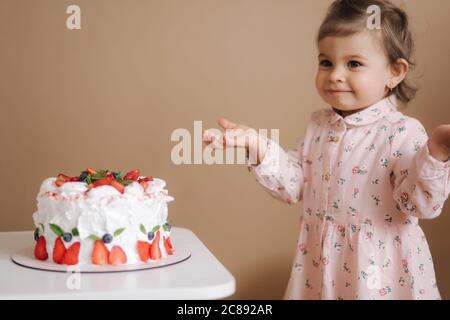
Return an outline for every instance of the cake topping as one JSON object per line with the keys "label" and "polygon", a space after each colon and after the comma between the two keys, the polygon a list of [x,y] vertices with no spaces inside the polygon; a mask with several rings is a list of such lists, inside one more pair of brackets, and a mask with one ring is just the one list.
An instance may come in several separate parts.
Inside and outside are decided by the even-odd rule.
{"label": "cake topping", "polygon": [[35,229],[34,234],[34,238],[37,242],[38,240],[44,232],[45,230],[44,225],[42,223],[38,223],[38,227]]}
{"label": "cake topping", "polygon": [[95,188],[101,186],[108,185],[113,187],[121,193],[124,193],[125,187],[134,182],[138,182],[146,191],[149,181],[153,181],[153,177],[141,177],[138,169],[130,171],[125,174],[121,172],[112,172],[108,170],[96,170],[92,168],[87,168],[86,170],[81,172],[80,176],[71,177],[62,173],[58,174],[57,178],[55,181],[56,186],[60,187],[67,182],[83,182],[87,184],[89,189]]}
{"label": "cake topping", "polygon": [[70,233],[66,233],[68,232],[64,233],[62,237],[65,242],[70,242],[72,239],[72,234]]}
{"label": "cake topping", "polygon": [[108,234],[105,234],[102,238],[103,242],[106,244],[111,243],[113,239],[113,236],[112,235],[107,233]]}
{"label": "cake topping", "polygon": [[47,260],[48,258],[48,254],[46,248],[46,241],[44,236],[40,236],[37,240],[34,253],[36,258],[39,260]]}

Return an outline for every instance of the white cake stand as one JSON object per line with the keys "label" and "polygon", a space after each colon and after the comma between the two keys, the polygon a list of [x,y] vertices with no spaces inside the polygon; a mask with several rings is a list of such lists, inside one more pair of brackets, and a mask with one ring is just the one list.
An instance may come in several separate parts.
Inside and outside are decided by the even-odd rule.
{"label": "white cake stand", "polygon": [[140,262],[134,264],[120,265],[75,265],[71,266],[58,264],[51,262],[51,255],[48,261],[37,260],[34,256],[34,248],[30,247],[18,251],[11,255],[12,261],[16,264],[23,267],[39,270],[56,272],[60,272],[101,273],[125,272],[151,269],[165,267],[182,262],[188,259],[192,254],[186,249],[177,247],[172,255],[160,259],[156,261],[150,260],[146,263]]}

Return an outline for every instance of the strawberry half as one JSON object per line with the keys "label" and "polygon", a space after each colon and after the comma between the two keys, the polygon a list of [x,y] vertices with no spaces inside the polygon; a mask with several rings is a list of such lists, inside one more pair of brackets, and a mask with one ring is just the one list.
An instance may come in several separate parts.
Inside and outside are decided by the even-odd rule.
{"label": "strawberry half", "polygon": [[60,173],[59,175],[58,173],[57,179],[62,180],[65,182],[72,180],[70,179],[72,178],[64,174]]}
{"label": "strawberry half", "polygon": [[112,180],[111,178],[106,178],[98,180],[92,182],[93,186],[96,187],[104,185],[110,185],[110,184]]}
{"label": "strawberry half", "polygon": [[142,241],[138,241],[137,244],[137,248],[139,256],[141,260],[141,261],[146,262],[149,258],[150,245],[148,242]]}
{"label": "strawberry half", "polygon": [[65,183],[65,181],[58,179],[56,180],[55,181],[56,186],[60,187],[61,186]]}
{"label": "strawberry half", "polygon": [[140,182],[139,180],[140,185],[142,186],[144,190],[146,190],[148,186],[148,183],[145,181],[141,180]]}
{"label": "strawberry half", "polygon": [[124,177],[123,180],[133,180],[137,181],[139,177],[140,173],[140,171],[136,169],[137,170],[133,170],[128,172],[127,173]]}
{"label": "strawberry half", "polygon": [[108,260],[109,264],[116,265],[125,264],[127,260],[126,254],[125,253],[120,246],[113,246],[109,255],[109,256]]}
{"label": "strawberry half", "polygon": [[94,242],[94,246],[91,258],[93,264],[100,265],[108,264],[109,252],[102,240],[97,240]]}
{"label": "strawberry half", "polygon": [[111,180],[110,183],[110,185],[117,189],[120,193],[123,193],[125,189],[124,185],[116,180]]}
{"label": "strawberry half", "polygon": [[62,264],[64,260],[64,259],[67,249],[66,249],[62,240],[61,237],[57,237],[54,244],[53,255],[53,261],[58,264]]}
{"label": "strawberry half", "polygon": [[172,255],[174,250],[173,251],[173,246],[171,242],[170,237],[164,238],[166,237],[163,237],[164,241],[164,243],[165,249],[168,255]]}
{"label": "strawberry half", "polygon": [[156,260],[160,258],[161,258],[161,251],[159,245],[160,236],[160,232],[158,230],[156,234],[156,235],[151,245],[150,250],[150,257],[152,260]]}
{"label": "strawberry half", "polygon": [[93,174],[97,173],[97,171],[91,168],[87,168],[86,170],[88,174]]}
{"label": "strawberry half", "polygon": [[153,181],[153,178],[151,177],[147,177],[139,179],[139,182],[144,181],[146,182]]}
{"label": "strawberry half", "polygon": [[80,250],[80,242],[77,242],[73,244],[68,248],[66,253],[64,257],[63,263],[67,265],[74,265],[78,264],[78,258]]}
{"label": "strawberry half", "polygon": [[45,236],[40,236],[37,241],[34,252],[35,257],[39,260],[47,260],[48,258],[48,254],[46,248],[46,241],[44,237]]}

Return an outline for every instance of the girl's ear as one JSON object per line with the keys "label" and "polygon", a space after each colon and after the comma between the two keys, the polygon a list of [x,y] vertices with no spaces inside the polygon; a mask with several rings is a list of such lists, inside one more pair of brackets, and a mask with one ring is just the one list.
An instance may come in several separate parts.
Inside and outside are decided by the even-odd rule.
{"label": "girl's ear", "polygon": [[405,78],[409,70],[409,64],[405,59],[401,58],[398,59],[398,60],[390,65],[390,77],[388,81],[387,86],[390,90],[394,88],[402,82]]}

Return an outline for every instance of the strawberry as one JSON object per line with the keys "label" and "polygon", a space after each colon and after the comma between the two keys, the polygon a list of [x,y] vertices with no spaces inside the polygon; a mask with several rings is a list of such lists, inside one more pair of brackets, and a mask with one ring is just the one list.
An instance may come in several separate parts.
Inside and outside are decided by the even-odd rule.
{"label": "strawberry", "polygon": [[149,184],[145,181],[142,180],[140,181],[139,182],[145,191],[147,189],[148,185]]}
{"label": "strawberry", "polygon": [[164,238],[166,237],[163,237],[164,241],[164,245],[167,253],[168,255],[172,255],[174,250],[173,251],[173,246],[171,242],[170,237]]}
{"label": "strawberry", "polygon": [[58,180],[63,180],[65,182],[72,180],[70,179],[72,178],[64,174],[60,173],[59,173],[57,177]]}
{"label": "strawberry", "polygon": [[124,252],[120,246],[113,246],[109,255],[108,262],[113,265],[118,265],[126,263],[127,259],[125,252]]}
{"label": "strawberry", "polygon": [[159,247],[160,233],[158,230],[156,233],[156,235],[151,245],[150,250],[150,257],[152,260],[156,260],[160,258],[161,258],[161,251]]}
{"label": "strawberry", "polygon": [[64,245],[63,241],[62,241],[61,237],[57,237],[54,244],[53,255],[53,261],[58,264],[62,264],[67,250]]}
{"label": "strawberry", "polygon": [[97,173],[97,171],[91,168],[87,168],[86,170],[88,174],[93,174]]}
{"label": "strawberry", "polygon": [[97,240],[94,242],[94,246],[91,259],[92,259],[92,263],[98,265],[103,265],[108,263],[109,253],[109,252],[102,240]]}
{"label": "strawberry", "polygon": [[133,180],[137,181],[139,177],[140,173],[140,171],[136,169],[136,170],[129,171],[124,177],[123,180]]}
{"label": "strawberry", "polygon": [[46,241],[44,237],[45,236],[40,236],[37,241],[34,252],[35,257],[40,260],[47,260],[48,258],[48,254],[46,248]]}
{"label": "strawberry", "polygon": [[65,183],[65,181],[58,179],[56,180],[55,181],[56,186],[60,187],[61,186]]}
{"label": "strawberry", "polygon": [[103,178],[105,179],[101,179],[99,180],[93,181],[93,186],[96,187],[104,185],[110,185],[110,184],[112,180],[111,178]]}
{"label": "strawberry", "polygon": [[121,183],[115,180],[111,180],[113,181],[110,181],[110,185],[117,189],[120,193],[123,193],[125,189],[124,185]]}
{"label": "strawberry", "polygon": [[139,182],[144,181],[146,182],[153,181],[153,178],[151,177],[146,177],[139,179]]}
{"label": "strawberry", "polygon": [[146,262],[149,258],[150,243],[143,241],[138,241],[137,244],[137,248],[141,261]]}
{"label": "strawberry", "polygon": [[63,263],[67,265],[74,265],[78,264],[78,258],[80,250],[80,242],[77,242],[73,244],[68,248],[66,253],[64,257]]}

